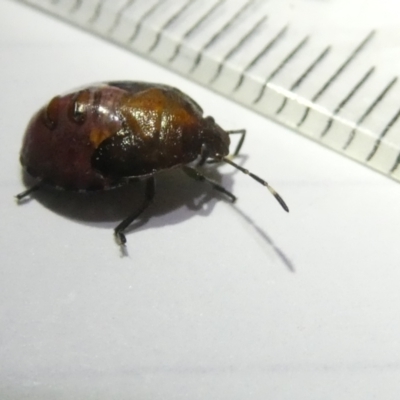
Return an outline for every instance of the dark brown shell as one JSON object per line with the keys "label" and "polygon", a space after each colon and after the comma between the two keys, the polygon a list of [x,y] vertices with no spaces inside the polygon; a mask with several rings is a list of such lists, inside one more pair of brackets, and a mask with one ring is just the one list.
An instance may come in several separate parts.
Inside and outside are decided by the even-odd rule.
{"label": "dark brown shell", "polygon": [[203,111],[192,99],[177,89],[164,85],[140,82],[119,81],[89,86],[80,90],[53,98],[49,103],[35,114],[27,127],[21,152],[21,162],[28,173],[48,184],[67,190],[95,190],[111,188],[127,182],[129,178],[138,178],[151,175],[165,169],[177,167],[194,161],[200,154],[204,145],[211,157],[222,157],[229,153],[229,135],[217,125],[211,117],[203,118]]}

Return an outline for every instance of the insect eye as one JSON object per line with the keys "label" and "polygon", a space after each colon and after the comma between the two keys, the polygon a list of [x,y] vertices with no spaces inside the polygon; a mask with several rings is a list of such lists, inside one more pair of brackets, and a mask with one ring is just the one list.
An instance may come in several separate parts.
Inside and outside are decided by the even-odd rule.
{"label": "insect eye", "polygon": [[213,117],[209,116],[208,115],[205,119],[208,123],[212,125],[213,124],[215,124],[215,121]]}

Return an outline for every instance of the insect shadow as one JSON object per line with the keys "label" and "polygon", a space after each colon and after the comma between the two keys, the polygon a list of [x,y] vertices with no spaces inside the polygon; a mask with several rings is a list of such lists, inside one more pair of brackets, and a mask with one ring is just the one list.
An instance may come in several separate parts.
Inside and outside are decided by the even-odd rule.
{"label": "insect shadow", "polygon": [[[142,204],[145,190],[145,182],[138,180],[111,190],[82,193],[78,192],[58,190],[51,187],[31,193],[31,197],[50,210],[69,219],[85,224],[109,229],[114,228],[116,223],[124,219]],[[199,215],[208,217],[217,201],[230,201],[224,194],[215,190],[206,182],[198,182],[191,179],[178,168],[161,172],[157,175],[156,186],[156,195],[150,207],[127,228],[126,233],[135,234],[137,230],[165,226],[165,217],[159,223],[156,216],[173,214],[173,218],[168,218],[168,224],[175,224],[180,223],[184,220]],[[214,181],[220,183],[223,176],[223,185],[230,191],[234,183],[232,177],[234,172],[221,174],[215,167],[204,168],[208,177]],[[29,175],[23,172],[23,181],[27,187],[31,186],[33,181]],[[172,212],[184,207],[191,212],[172,213]],[[31,199],[27,198],[25,202]]]}
{"label": "insect shadow", "polygon": [[[124,186],[107,191],[89,192],[82,193],[58,190],[50,187],[43,190],[34,192],[23,202],[28,202],[33,198],[47,208],[57,214],[80,223],[107,229],[114,228],[115,224],[123,219],[143,203],[145,182],[138,180]],[[171,218],[167,218],[167,224],[173,225],[199,215],[205,217],[211,214],[216,203],[220,201],[231,202],[224,194],[215,190],[205,182],[197,182],[189,178],[179,168],[159,173],[157,177],[155,199],[149,208],[135,221],[129,227],[125,232],[133,235],[141,230],[164,227],[166,223],[166,218],[160,219],[156,216],[171,215]],[[237,205],[233,204],[233,209],[239,217],[245,220],[268,246],[272,249],[290,271],[294,273],[294,266],[285,254],[274,242],[271,237],[241,210]],[[218,183],[222,184],[227,190],[232,191],[236,171],[221,174],[215,166],[208,166],[203,169],[208,177]],[[34,180],[27,174],[23,172],[23,182],[28,187],[32,186]],[[185,207],[189,211],[176,212],[172,212]],[[242,155],[238,157],[243,163],[247,157]]]}

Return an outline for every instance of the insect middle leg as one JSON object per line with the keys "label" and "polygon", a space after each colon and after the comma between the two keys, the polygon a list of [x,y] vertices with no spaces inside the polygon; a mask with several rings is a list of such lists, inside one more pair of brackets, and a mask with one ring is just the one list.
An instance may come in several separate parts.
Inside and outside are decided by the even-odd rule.
{"label": "insect middle leg", "polygon": [[114,230],[115,235],[117,240],[120,245],[124,245],[126,242],[126,238],[123,232],[136,218],[140,216],[144,211],[151,203],[154,197],[155,193],[155,181],[154,177],[151,177],[146,180],[145,197],[144,201],[140,208],[123,220]]}
{"label": "insect middle leg", "polygon": [[227,190],[222,186],[216,182],[208,178],[196,169],[188,166],[182,166],[182,169],[189,177],[198,181],[205,182],[209,183],[214,189],[219,191],[223,193],[230,198],[232,202],[235,202],[237,198],[232,193]]}

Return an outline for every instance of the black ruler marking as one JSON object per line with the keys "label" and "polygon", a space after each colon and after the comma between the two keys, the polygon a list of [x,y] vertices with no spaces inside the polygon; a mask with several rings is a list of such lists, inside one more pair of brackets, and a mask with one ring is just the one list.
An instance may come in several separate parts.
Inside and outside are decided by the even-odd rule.
{"label": "black ruler marking", "polygon": [[358,126],[360,126],[363,122],[372,112],[375,108],[383,99],[390,90],[395,84],[396,83],[398,78],[394,77],[384,89],[370,105],[357,121],[354,128],[352,130],[349,135],[349,137],[347,141],[344,145],[342,150],[346,150],[353,141],[355,137]]}
{"label": "black ruler marking", "polygon": [[268,16],[264,16],[236,43],[236,44],[224,57],[219,63],[218,66],[217,70],[213,77],[210,79],[209,84],[211,84],[215,81],[216,81],[220,74],[226,61],[231,57],[249,40],[253,37],[258,30],[265,22]]}
{"label": "black ruler marking", "polygon": [[[300,76],[292,85],[289,89],[289,90],[293,92],[296,88],[297,89],[306,78],[314,69],[317,65],[321,63],[322,61],[328,54],[331,49],[331,46],[328,46],[311,64]],[[281,105],[277,110],[276,113],[277,115],[281,113],[285,107],[287,103],[288,98],[286,97],[285,97]]]}
{"label": "black ruler marking", "polygon": [[119,24],[124,13],[129,7],[133,5],[136,0],[128,0],[125,5],[123,5],[116,15],[115,19],[108,31],[108,34],[112,34]]}
{"label": "black ruler marking", "polygon": [[215,11],[216,9],[220,7],[225,0],[220,0],[212,6],[204,15],[199,18],[196,22],[183,36],[180,43],[176,46],[175,50],[171,57],[168,60],[168,62],[173,62],[178,56],[180,52],[183,42],[191,36]]}
{"label": "black ruler marking", "polygon": [[370,161],[374,156],[378,150],[382,141],[382,140],[390,130],[392,127],[396,122],[400,116],[400,109],[399,109],[382,131],[379,137],[374,144],[372,151],[369,154],[366,158],[366,161]]}
{"label": "black ruler marking", "polygon": [[[356,57],[365,47],[370,41],[376,32],[373,29],[367,36],[355,49],[345,61],[334,73],[325,83],[317,93],[312,97],[311,101],[315,103],[322,95],[334,82]],[[302,117],[296,126],[299,127],[306,121],[310,111],[310,107],[307,107]]]}
{"label": "black ruler marking", "polygon": [[[75,13],[82,5],[83,0],[75,0],[75,1],[71,8],[70,9],[70,13]],[[53,1],[53,4],[57,4],[58,3]]]}
{"label": "black ruler marking", "polygon": [[206,42],[198,53],[196,57],[195,61],[189,72],[192,73],[197,68],[201,61],[202,56],[205,51],[215,43],[216,43],[221,36],[231,27],[236,23],[239,18],[251,4],[255,2],[252,0],[243,5],[243,7],[238,10],[215,34]]}
{"label": "black ruler marking", "polygon": [[332,116],[331,116],[327,122],[326,126],[320,135],[321,138],[325,136],[328,132],[332,126],[334,119],[334,118],[351,99],[356,93],[370,77],[375,70],[375,67],[372,67],[356,84],[343,100],[340,102],[333,112]]}
{"label": "black ruler marking", "polygon": [[140,20],[136,25],[134,30],[130,37],[128,39],[126,43],[131,44],[135,41],[139,34],[142,26],[146,19],[150,17],[156,10],[161,4],[161,0],[159,0],[142,15]]}
{"label": "black ruler marking", "polygon": [[271,41],[267,43],[264,47],[247,65],[243,70],[233,91],[234,92],[238,90],[242,84],[244,80],[244,78],[248,70],[249,70],[257,64],[259,60],[265,56],[275,45],[283,36],[286,32],[289,26],[285,26],[285,27],[281,29],[275,37],[271,39]]}
{"label": "black ruler marking", "polygon": [[100,17],[104,2],[106,1],[104,0],[99,0],[99,1],[92,16],[92,17],[89,18],[88,23],[90,24],[94,24],[98,19]]}
{"label": "black ruler marking", "polygon": [[155,39],[152,45],[149,47],[148,52],[150,53],[155,50],[159,43],[161,36],[164,32],[166,30],[183,14],[185,10],[189,8],[189,6],[194,3],[193,2],[192,0],[189,0],[178,10],[162,25],[158,31]]}
{"label": "black ruler marking", "polygon": [[300,50],[304,48],[309,39],[309,36],[306,36],[284,59],[278,66],[265,80],[257,97],[253,100],[253,104],[257,104],[262,98],[264,95],[267,88],[267,86],[268,82],[272,80],[283,68]]}
{"label": "black ruler marking", "polygon": [[395,162],[389,171],[390,174],[393,174],[397,169],[400,163],[400,152],[399,152]]}

